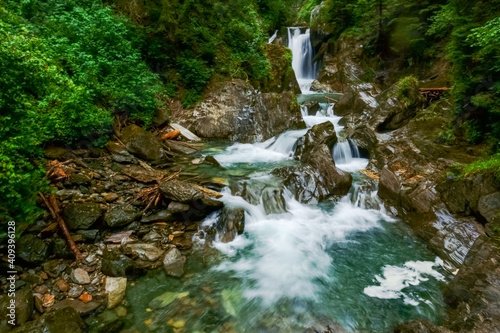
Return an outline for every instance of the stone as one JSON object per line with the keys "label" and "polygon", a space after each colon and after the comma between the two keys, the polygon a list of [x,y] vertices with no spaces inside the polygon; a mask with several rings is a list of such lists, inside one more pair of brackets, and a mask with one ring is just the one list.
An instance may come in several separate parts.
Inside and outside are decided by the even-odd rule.
{"label": "stone", "polygon": [[123,226],[129,224],[137,219],[141,216],[141,212],[134,206],[130,205],[122,205],[118,204],[116,205],[112,205],[110,209],[106,212],[104,216],[104,220],[109,227],[118,227]]}
{"label": "stone", "polygon": [[16,245],[17,257],[28,264],[40,264],[45,261],[48,257],[50,253],[49,245],[42,240],[36,236],[32,234],[25,234],[19,238]]}
{"label": "stone", "polygon": [[211,155],[207,155],[204,160],[205,162],[213,165],[219,167],[221,167],[220,163],[212,156]]}
{"label": "stone", "polygon": [[234,208],[224,207],[221,212],[219,219],[217,223],[217,229],[222,235],[221,242],[226,243],[231,242],[235,238],[237,234],[241,234],[244,232],[245,218],[245,213],[244,209],[240,208]]}
{"label": "stone", "polygon": [[127,284],[127,278],[121,277],[106,277],[105,282],[105,287],[104,285],[105,290],[108,295],[108,303],[107,305],[108,309],[112,309],[118,305],[122,302],[125,295]]}
{"label": "stone", "polygon": [[167,208],[170,213],[175,214],[182,213],[188,211],[190,207],[189,205],[174,201],[170,202]]}
{"label": "stone", "polygon": [[71,259],[75,259],[74,255],[68,247],[66,241],[63,239],[58,237],[54,240],[53,244],[54,244],[53,248],[55,256],[58,258]]}
{"label": "stone", "polygon": [[116,201],[119,197],[119,195],[115,193],[104,193],[100,194],[102,195],[106,202],[112,202]]}
{"label": "stone", "polygon": [[171,200],[183,203],[189,203],[203,198],[204,197],[203,193],[197,185],[184,181],[175,179],[159,183],[159,188],[163,195]]}
{"label": "stone", "polygon": [[227,140],[242,142],[253,142],[266,140],[289,129],[303,128],[304,124],[301,118],[300,107],[297,103],[295,93],[290,91],[280,92],[257,92],[250,83],[240,79],[233,79],[232,81],[220,82],[214,82],[206,88],[207,93],[205,99],[192,110],[181,110],[173,113],[174,120],[192,131],[197,135],[204,138]]}
{"label": "stone", "polygon": [[78,230],[75,232],[77,236],[81,236],[84,241],[92,243],[95,241],[99,233],[99,230],[97,229],[91,229],[89,230]]}
{"label": "stone", "polygon": [[68,266],[59,260],[52,260],[44,262],[42,266],[44,271],[50,276],[53,277],[58,277],[67,267]]}
{"label": "stone", "polygon": [[68,292],[68,297],[75,298],[77,298],[83,293],[84,289],[82,286],[78,285],[72,285]]}
{"label": "stone", "polygon": [[65,299],[61,301],[56,303],[52,307],[53,310],[65,308],[69,307],[74,309],[79,316],[85,316],[89,315],[98,309],[102,304],[99,302],[93,300],[86,303],[78,299]]}
{"label": "stone", "polygon": [[311,154],[312,155],[319,146],[326,145],[330,150],[338,141],[334,126],[331,122],[328,121],[323,123],[315,125],[308,131],[304,137],[300,138],[297,142],[297,146],[295,154],[295,157],[305,163]]}
{"label": "stone", "polygon": [[166,252],[163,261],[163,266],[165,271],[167,275],[170,275],[176,277],[181,277],[184,273],[184,266],[186,261],[186,257],[182,255],[180,251],[176,248],[172,248]]}
{"label": "stone", "polygon": [[267,187],[262,191],[262,200],[266,214],[279,214],[287,212],[285,200],[283,196],[283,188]]}
{"label": "stone", "polygon": [[26,286],[21,289],[16,291],[15,298],[15,302],[16,324],[21,325],[27,322],[32,316],[34,309],[34,297],[30,286]]}
{"label": "stone", "polygon": [[365,109],[367,105],[360,96],[360,92],[350,90],[346,92],[334,106],[334,111],[335,115],[340,116],[344,116],[353,114],[360,113]]}
{"label": "stone", "polygon": [[65,292],[69,291],[70,290],[70,286],[68,282],[63,279],[58,279],[54,284],[60,291]]}
{"label": "stone", "polygon": [[122,145],[116,142],[109,141],[106,147],[110,153],[111,155],[112,160],[118,163],[132,163],[136,161],[136,158],[128,152],[128,150]]}
{"label": "stone", "polygon": [[70,203],[64,208],[62,216],[66,223],[69,229],[73,230],[80,229],[88,229],[98,221],[102,214],[102,210],[99,204],[95,203],[87,202],[82,203]]}
{"label": "stone", "polygon": [[[174,152],[175,153],[187,155],[192,154],[196,152],[201,148],[199,145],[186,142],[171,140],[164,140],[164,145],[169,148],[169,150]],[[200,162],[201,164],[201,159]]]}
{"label": "stone", "polygon": [[71,273],[71,278],[74,283],[83,285],[85,284],[89,284],[91,281],[88,273],[84,270],[80,268],[75,268]]}
{"label": "stone", "polygon": [[135,277],[140,276],[145,272],[145,269],[137,266],[132,259],[122,254],[117,250],[103,250],[102,267],[102,273],[108,276],[118,277],[125,276]]}
{"label": "stone", "polygon": [[317,112],[321,110],[321,108],[318,101],[312,100],[314,101],[309,101],[302,103],[302,107],[306,108],[307,110],[308,115],[313,116],[314,116],[318,113]]}
{"label": "stone", "polygon": [[149,261],[153,262],[157,260],[163,255],[164,251],[158,248],[151,244],[143,243],[134,243],[132,244],[128,244],[124,247],[127,253],[131,253],[138,256],[142,260]]}
{"label": "stone", "polygon": [[478,210],[482,217],[490,224],[494,219],[500,217],[500,192],[495,192],[488,195],[483,196],[479,199],[478,206]]}
{"label": "stone", "polygon": [[153,161],[161,159],[164,155],[161,143],[153,134],[145,130],[138,126],[134,125],[131,125],[122,130],[121,134],[121,139],[125,146],[128,151],[132,154],[142,159],[149,161]]}
{"label": "stone", "polygon": [[82,333],[85,326],[77,311],[70,307],[61,307],[63,308],[54,309],[43,315],[41,319],[42,327],[43,327],[42,332],[47,333],[65,333],[69,332],[74,333]]}
{"label": "stone", "polygon": [[170,211],[166,210],[162,210],[155,213],[151,214],[147,216],[143,216],[141,220],[141,223],[145,223],[164,222],[170,222],[175,220],[174,216],[173,215]]}
{"label": "stone", "polygon": [[399,204],[401,199],[400,196],[401,190],[401,186],[398,178],[386,165],[380,173],[380,179],[378,195],[383,199],[390,200],[395,203]]}

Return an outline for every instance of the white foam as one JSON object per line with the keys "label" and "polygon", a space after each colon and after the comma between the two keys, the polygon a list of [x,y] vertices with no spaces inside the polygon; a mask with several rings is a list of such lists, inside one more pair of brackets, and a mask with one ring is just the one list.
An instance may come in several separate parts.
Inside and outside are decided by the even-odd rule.
{"label": "white foam", "polygon": [[275,302],[282,298],[316,299],[319,289],[318,279],[326,282],[331,278],[328,274],[333,260],[326,251],[334,242],[345,242],[351,233],[362,232],[379,227],[380,213],[374,210],[366,210],[355,207],[349,202],[340,202],[331,213],[327,213],[316,207],[303,205],[290,197],[286,198],[288,212],[283,214],[265,215],[262,205],[254,206],[245,202],[240,198],[226,193],[222,200],[231,205],[239,204],[247,211],[244,237],[247,241],[237,237],[233,242],[223,245],[216,243],[216,247],[231,256],[244,249],[247,251],[245,257],[233,262],[228,261],[218,266],[217,270],[231,271],[238,277],[252,281],[253,287],[244,290],[244,296],[251,299],[258,298],[268,304]]}
{"label": "white foam", "polygon": [[428,261],[410,261],[405,263],[402,267],[390,265],[384,266],[382,274],[374,277],[380,285],[369,286],[364,289],[364,293],[368,296],[383,299],[402,299],[404,303],[409,305],[418,306],[423,300],[417,296],[413,296],[408,289],[432,278],[440,281],[444,280],[444,276],[434,269],[435,266],[442,266],[443,262],[439,257],[434,262]]}

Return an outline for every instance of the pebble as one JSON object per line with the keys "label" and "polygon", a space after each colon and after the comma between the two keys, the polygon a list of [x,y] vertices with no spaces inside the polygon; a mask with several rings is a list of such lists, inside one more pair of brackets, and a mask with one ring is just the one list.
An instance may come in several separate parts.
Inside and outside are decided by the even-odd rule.
{"label": "pebble", "polygon": [[55,283],[55,285],[59,290],[63,292],[67,292],[70,288],[70,286],[68,282],[62,279],[58,279]]}
{"label": "pebble", "polygon": [[83,287],[79,286],[72,286],[68,292],[68,296],[72,298],[76,298],[78,297],[83,293],[84,289]]}
{"label": "pebble", "polygon": [[71,278],[74,283],[81,284],[89,284],[91,281],[88,272],[80,268],[77,268],[73,270],[71,274]]}
{"label": "pebble", "polygon": [[36,287],[35,287],[34,291],[36,292],[34,293],[38,293],[42,295],[47,293],[49,292],[49,288],[45,285],[40,285]]}

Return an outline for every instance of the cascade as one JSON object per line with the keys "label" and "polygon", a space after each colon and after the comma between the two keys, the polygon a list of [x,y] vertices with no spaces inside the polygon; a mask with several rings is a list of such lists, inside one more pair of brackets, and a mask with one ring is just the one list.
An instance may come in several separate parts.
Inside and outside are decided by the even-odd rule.
{"label": "cascade", "polygon": [[292,51],[293,58],[292,65],[302,92],[303,93],[309,93],[312,82],[316,79],[317,73],[317,64],[313,61],[314,53],[310,38],[310,29],[306,29],[304,33],[302,33],[303,28],[295,27],[290,27],[288,30],[288,46]]}

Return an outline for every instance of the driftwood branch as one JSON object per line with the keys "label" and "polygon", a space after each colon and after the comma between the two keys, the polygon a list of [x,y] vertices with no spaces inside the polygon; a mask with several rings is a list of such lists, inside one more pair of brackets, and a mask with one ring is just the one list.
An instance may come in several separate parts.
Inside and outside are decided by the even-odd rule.
{"label": "driftwood branch", "polygon": [[76,244],[72,238],[68,228],[64,220],[60,215],[60,209],[57,200],[55,196],[51,195],[46,198],[42,193],[38,193],[43,201],[51,214],[53,218],[57,223],[62,234],[66,242],[68,247],[72,252],[78,260],[83,259],[83,256],[76,245]]}

